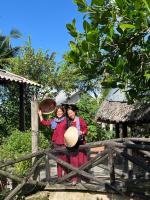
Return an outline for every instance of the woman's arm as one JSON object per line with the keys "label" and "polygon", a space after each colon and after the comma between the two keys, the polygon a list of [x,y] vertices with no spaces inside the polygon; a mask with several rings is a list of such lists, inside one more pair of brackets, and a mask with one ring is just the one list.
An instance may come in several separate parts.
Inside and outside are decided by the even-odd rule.
{"label": "woman's arm", "polygon": [[80,120],[80,126],[81,134],[86,135],[88,131],[88,128],[86,122],[83,120],[85,119],[79,118]]}
{"label": "woman's arm", "polygon": [[42,111],[40,110],[38,110],[38,114],[41,122],[43,120]]}
{"label": "woman's arm", "polygon": [[40,123],[43,125],[48,126],[51,124],[52,120],[53,119],[47,120],[46,120],[43,118],[41,110],[39,110],[38,113],[40,119]]}

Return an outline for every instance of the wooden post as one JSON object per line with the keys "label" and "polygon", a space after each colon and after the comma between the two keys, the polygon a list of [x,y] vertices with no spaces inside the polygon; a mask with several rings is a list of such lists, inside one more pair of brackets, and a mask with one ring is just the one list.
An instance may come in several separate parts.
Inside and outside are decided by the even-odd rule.
{"label": "wooden post", "polygon": [[[122,169],[124,174],[127,174],[129,170],[129,169],[128,166],[129,168],[128,163],[129,165],[127,158],[126,157],[122,157],[123,161],[123,168]],[[127,154],[129,149],[125,148],[124,147],[123,151],[126,155]]]}
{"label": "wooden post", "polygon": [[110,131],[113,131],[114,127],[114,124],[110,124]]}
{"label": "wooden post", "polygon": [[25,85],[23,84],[19,84],[19,130],[21,131],[25,131],[25,122],[24,107],[24,89]]}
{"label": "wooden post", "polygon": [[[132,162],[128,160],[128,179],[132,179],[133,177],[133,163]],[[131,157],[133,153],[133,150],[132,149],[128,149],[127,152]]]}
{"label": "wooden post", "polygon": [[119,138],[119,123],[116,123],[115,127],[116,137],[117,138]]}
{"label": "wooden post", "polygon": [[122,127],[123,137],[127,137],[127,123],[125,122],[126,123],[122,123]]}
{"label": "wooden post", "polygon": [[38,130],[39,128],[38,123],[39,125],[38,118],[38,104],[37,100],[34,100],[34,98],[31,102],[31,122],[32,138],[32,153],[34,153],[38,151]]}
{"label": "wooden post", "polygon": [[102,128],[106,130],[106,123],[101,122],[103,123],[101,124]]}
{"label": "wooden post", "polygon": [[115,182],[115,177],[114,164],[114,160],[113,151],[111,147],[108,147],[108,166],[110,173],[110,184],[114,184]]}
{"label": "wooden post", "polygon": [[46,175],[46,178],[47,182],[50,182],[50,168],[49,157],[47,153],[45,157],[45,161],[46,173],[45,171]]}
{"label": "wooden post", "polygon": [[123,124],[121,122],[119,125],[119,138],[123,138]]}

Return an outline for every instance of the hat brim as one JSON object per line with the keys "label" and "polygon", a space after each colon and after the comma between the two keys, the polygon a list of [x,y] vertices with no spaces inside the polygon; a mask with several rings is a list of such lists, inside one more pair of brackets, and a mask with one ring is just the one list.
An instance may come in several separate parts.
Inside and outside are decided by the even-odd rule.
{"label": "hat brim", "polygon": [[43,114],[49,114],[53,112],[54,111],[56,106],[56,102],[52,99],[44,99],[44,100],[40,102],[39,107],[39,108]]}
{"label": "hat brim", "polygon": [[76,127],[69,127],[66,131],[64,135],[64,142],[65,146],[71,148],[75,146],[77,144],[79,136],[78,131]]}

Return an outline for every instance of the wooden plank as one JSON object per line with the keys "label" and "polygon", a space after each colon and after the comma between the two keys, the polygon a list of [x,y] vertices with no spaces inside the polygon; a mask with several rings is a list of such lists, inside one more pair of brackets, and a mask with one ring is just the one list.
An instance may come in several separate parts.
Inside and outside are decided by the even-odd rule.
{"label": "wooden plank", "polygon": [[[88,188],[92,188],[92,184],[78,183],[77,185],[73,186],[70,184],[71,185],[67,184],[69,185],[62,184],[58,184],[52,185],[54,184],[48,184],[45,188],[44,190],[49,191],[87,191],[91,190]],[[94,186],[98,187],[94,190],[90,189],[93,191],[98,192],[106,192],[105,187],[105,185],[103,184],[100,185],[98,184]],[[104,181],[100,182],[103,183],[103,182]]]}

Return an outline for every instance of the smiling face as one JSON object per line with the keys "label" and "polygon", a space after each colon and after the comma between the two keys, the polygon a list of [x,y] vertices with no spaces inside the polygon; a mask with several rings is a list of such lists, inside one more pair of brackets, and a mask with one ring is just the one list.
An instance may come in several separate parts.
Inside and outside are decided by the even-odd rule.
{"label": "smiling face", "polygon": [[67,112],[70,119],[74,120],[76,115],[76,112],[70,109],[69,108]]}
{"label": "smiling face", "polygon": [[63,110],[60,108],[59,107],[56,113],[57,117],[59,118],[63,116],[64,114]]}

